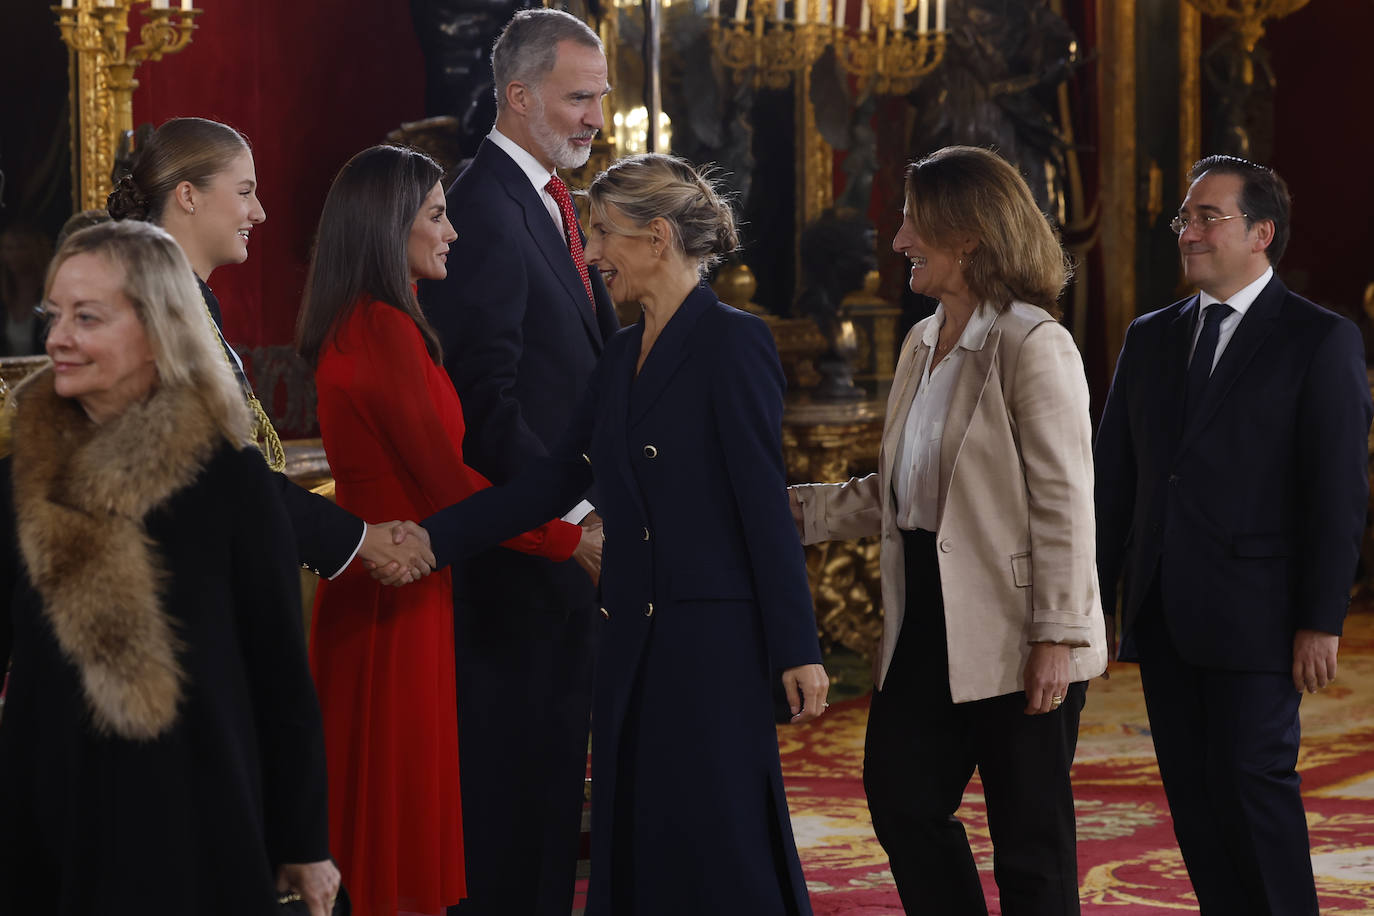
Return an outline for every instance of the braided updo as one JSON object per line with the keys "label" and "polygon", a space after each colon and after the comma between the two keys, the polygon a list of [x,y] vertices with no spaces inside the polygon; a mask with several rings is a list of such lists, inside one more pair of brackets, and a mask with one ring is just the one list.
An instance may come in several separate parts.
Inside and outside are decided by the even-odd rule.
{"label": "braided updo", "polygon": [[174,189],[185,180],[202,190],[238,156],[250,148],[246,138],[236,130],[219,122],[200,118],[177,118],[164,122],[136,152],[130,172],[119,178],[107,200],[107,211],[116,220],[131,219],[160,223],[165,205]]}
{"label": "braided updo", "polygon": [[[697,260],[703,273],[740,246],[735,219],[730,203],[723,197],[711,172],[700,173],[684,159],[662,154],[648,153],[623,158],[596,176],[586,193],[593,213],[610,230],[623,235],[639,235],[650,221],[662,217],[671,227],[673,246],[690,258]],[[632,225],[621,225],[609,215],[607,207],[614,207]]]}

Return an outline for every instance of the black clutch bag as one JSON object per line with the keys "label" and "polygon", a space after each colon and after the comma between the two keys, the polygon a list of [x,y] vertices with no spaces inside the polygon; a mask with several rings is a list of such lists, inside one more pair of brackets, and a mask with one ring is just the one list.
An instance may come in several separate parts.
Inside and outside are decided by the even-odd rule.
{"label": "black clutch bag", "polygon": [[[298,893],[292,892],[278,896],[279,911],[280,916],[309,916],[309,909],[307,903]],[[340,886],[331,911],[332,916],[351,916],[351,903],[344,887]]]}

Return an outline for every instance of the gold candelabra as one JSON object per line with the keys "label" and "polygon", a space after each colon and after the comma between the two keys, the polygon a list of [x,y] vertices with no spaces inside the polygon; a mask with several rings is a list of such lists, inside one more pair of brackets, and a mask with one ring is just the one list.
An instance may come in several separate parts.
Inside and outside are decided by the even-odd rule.
{"label": "gold candelabra", "polygon": [[1243,79],[1246,85],[1254,83],[1253,55],[1258,42],[1264,34],[1265,20],[1282,18],[1306,6],[1309,0],[1188,0],[1203,15],[1230,21],[1239,34],[1246,53],[1243,68]]}
{"label": "gold candelabra", "polygon": [[[724,65],[737,73],[751,72],[755,85],[779,89],[788,85],[797,73],[809,69],[831,44],[846,71],[857,78],[861,89],[883,94],[903,94],[910,91],[916,81],[939,65],[946,50],[945,14],[946,0],[859,0],[857,29],[849,27],[849,0],[834,0],[833,11],[829,0],[736,0],[732,20],[726,23],[721,16],[721,0],[711,0],[709,11],[711,41]],[[935,15],[934,30],[930,29],[932,7]]]}
{"label": "gold candelabra", "polygon": [[[70,94],[76,161],[74,165],[78,209],[103,208],[111,188],[114,159],[120,137],[132,128],[132,94],[139,84],[134,74],[139,65],[183,50],[190,42],[199,10],[192,7],[191,0],[180,0],[180,9],[174,12],[168,0],[62,0],[61,5],[52,8],[71,60]],[[138,44],[129,46],[130,14],[135,5],[145,6]]]}

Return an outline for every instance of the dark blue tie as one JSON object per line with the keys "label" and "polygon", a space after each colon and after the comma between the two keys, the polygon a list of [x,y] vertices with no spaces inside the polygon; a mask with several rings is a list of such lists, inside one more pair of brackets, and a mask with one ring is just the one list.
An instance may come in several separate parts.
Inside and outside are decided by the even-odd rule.
{"label": "dark blue tie", "polygon": [[1203,326],[1195,347],[1192,359],[1189,365],[1185,409],[1185,421],[1190,418],[1202,399],[1211,374],[1219,336],[1219,327],[1222,320],[1233,311],[1228,304],[1217,302],[1205,308],[1203,316]]}

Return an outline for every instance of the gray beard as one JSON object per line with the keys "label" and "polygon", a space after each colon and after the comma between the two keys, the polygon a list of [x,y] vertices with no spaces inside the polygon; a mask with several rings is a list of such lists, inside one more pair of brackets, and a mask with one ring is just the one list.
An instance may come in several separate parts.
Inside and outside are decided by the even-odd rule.
{"label": "gray beard", "polygon": [[534,139],[541,150],[555,166],[556,169],[577,169],[586,164],[589,159],[591,151],[590,146],[580,148],[573,145],[569,138],[560,135],[549,126],[544,117],[544,109],[542,102],[536,101],[534,116],[531,120],[530,128]]}

